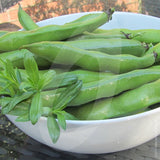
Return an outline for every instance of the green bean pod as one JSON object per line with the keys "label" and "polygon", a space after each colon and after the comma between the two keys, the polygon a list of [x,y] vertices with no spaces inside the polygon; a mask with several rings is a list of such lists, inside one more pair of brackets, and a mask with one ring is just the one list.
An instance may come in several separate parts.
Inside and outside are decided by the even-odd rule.
{"label": "green bean pod", "polygon": [[102,29],[98,29],[94,31],[93,32],[93,33],[100,34],[107,34],[111,33],[116,34],[114,33],[120,34],[124,34],[125,37],[129,39],[134,39],[140,41],[140,42],[151,43],[155,44],[160,42],[160,37],[158,35],[160,34],[160,30],[158,29],[140,29],[134,30],[122,28],[117,28],[119,29],[112,29],[106,30]]}
{"label": "green bean pod", "polygon": [[77,70],[71,71],[65,74],[70,74],[70,73],[75,75],[79,78],[78,79],[83,81],[83,84],[86,83],[100,80],[106,78],[104,79],[109,79],[113,77],[115,74],[114,74],[110,72],[96,72],[85,70],[79,70],[81,69]]}
{"label": "green bean pod", "polygon": [[103,52],[109,54],[115,55],[122,54],[129,54],[137,56],[141,56],[148,50],[149,46],[149,45],[140,42],[136,40],[122,39],[87,39],[83,40],[71,41],[66,41],[66,43],[75,47],[88,50],[91,50]]}
{"label": "green bean pod", "polygon": [[110,39],[114,39],[112,38],[117,39],[127,39],[127,37],[124,33],[118,32],[103,33],[96,33],[98,34],[94,33],[84,32],[83,34],[72,37],[66,40],[69,41],[83,40],[87,39],[85,40],[92,39],[108,39],[106,40]]}
{"label": "green bean pod", "polygon": [[[145,69],[137,70],[123,74],[119,75],[115,75],[109,78],[105,78],[101,80],[88,83],[84,83],[79,94],[78,95],[69,105],[70,106],[77,106],[96,100],[103,98],[108,98],[119,94],[125,91],[133,89],[145,84],[156,80],[160,78],[160,68],[153,68],[155,69],[150,68],[149,69]],[[54,99],[56,99],[58,96],[59,90],[57,90],[57,94],[55,90],[54,91],[44,92],[43,93],[43,98],[49,106],[53,103]]]}
{"label": "green bean pod", "polygon": [[160,43],[158,43],[152,47],[150,47],[150,49],[144,54],[146,55],[153,54],[153,52],[156,56],[156,62],[160,62],[160,53],[159,55],[160,51]]}
{"label": "green bean pod", "polygon": [[129,35],[128,38],[137,40],[141,42],[151,43],[156,44],[160,42],[160,36],[159,38],[160,32],[160,30],[156,29],[141,29],[137,30],[130,30],[128,31],[124,30],[123,33],[125,35]]}
{"label": "green bean pod", "polygon": [[156,81],[148,84],[143,85],[138,88],[125,92],[120,95],[119,96],[94,102],[75,108],[68,108],[67,111],[72,114],[76,117],[81,120],[99,120],[113,118],[131,114],[132,113],[146,108],[152,105],[160,102],[160,79]]}
{"label": "green bean pod", "polygon": [[[21,49],[23,50],[18,50],[7,52],[1,53],[0,55],[0,59],[2,59],[4,61],[8,59],[13,65],[15,67],[20,68],[24,68],[24,60],[25,54],[29,54],[33,55],[32,53],[25,49]],[[51,65],[52,64],[48,61],[40,57],[38,57],[34,56],[37,63],[40,69],[41,68],[49,68]],[[3,66],[0,61],[0,70]]]}
{"label": "green bean pod", "polygon": [[108,14],[105,12],[99,13],[98,12],[96,17],[92,19],[84,21],[80,23],[75,23],[60,25],[49,25],[42,27],[29,31],[19,31],[8,33],[1,37],[0,38],[0,50],[3,51],[9,51],[19,49],[22,45],[29,44],[36,42],[44,41],[48,41],[63,40],[80,34],[84,32],[89,30],[92,31],[105,23],[111,18],[111,14],[114,12],[112,10],[110,14]]}
{"label": "green bean pod", "polygon": [[[61,76],[57,78],[56,77],[52,77],[54,78],[54,83],[58,83],[58,84],[63,82],[64,83],[66,81],[74,81],[78,78],[80,81],[81,79],[83,83],[86,83],[100,80],[106,78],[104,79],[109,78],[107,79],[112,78],[113,75],[114,77],[114,74],[110,72],[96,72],[84,70],[79,70],[67,71],[61,70],[60,72],[58,68],[58,73],[56,68],[52,69],[56,72],[57,76]],[[23,79],[26,79],[27,77],[26,71],[22,69],[19,69],[19,70],[21,74]],[[46,69],[48,70],[39,70],[39,74],[41,78],[42,77],[44,73],[48,72],[50,70]],[[52,85],[54,86],[57,84]],[[53,83],[52,81],[51,83]]]}
{"label": "green bean pod", "polygon": [[126,32],[130,31],[130,29],[122,28],[108,29],[101,29],[99,28],[95,30],[91,33],[97,33],[95,34],[104,33],[102,34],[108,33],[106,34],[111,33],[121,33],[125,31]]}
{"label": "green bean pod", "polygon": [[[77,19],[70,22],[64,24],[71,24],[78,23],[82,23],[86,21],[91,21],[89,20],[98,19],[96,18],[100,16],[98,15],[102,13],[91,13],[87,14]],[[115,10],[116,9],[112,8],[107,11],[106,12],[107,16],[108,14],[108,19],[111,20],[112,18],[112,14],[113,14]],[[91,32],[95,30],[94,28],[96,27],[92,28],[94,29],[90,29],[93,27],[91,26],[92,27],[87,29],[89,30],[86,31]]]}
{"label": "green bean pod", "polygon": [[22,8],[20,4],[19,3],[18,15],[18,19],[20,23],[23,27],[25,30],[30,30],[35,29],[39,27],[32,19]]}
{"label": "green bean pod", "polygon": [[28,45],[23,46],[22,48],[26,48],[27,49],[37,56],[44,58],[53,63],[61,64],[66,65],[73,65],[81,67],[81,68],[93,71],[104,71],[108,70],[115,73],[122,73],[130,71],[137,69],[148,67],[154,64],[155,62],[155,57],[154,53],[146,55],[147,56],[138,57],[131,55],[111,55],[96,51],[88,51],[83,49],[77,48],[67,44],[64,42],[39,42],[41,43],[36,43]]}

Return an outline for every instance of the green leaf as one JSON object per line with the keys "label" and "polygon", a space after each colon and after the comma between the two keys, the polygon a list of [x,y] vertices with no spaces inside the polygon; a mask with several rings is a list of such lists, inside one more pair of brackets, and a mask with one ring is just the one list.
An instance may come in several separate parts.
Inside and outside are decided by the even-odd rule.
{"label": "green leaf", "polygon": [[52,70],[49,70],[49,71],[43,74],[38,83],[38,89],[40,90],[44,88],[52,81],[53,81],[54,77],[56,73],[56,72]]}
{"label": "green leaf", "polygon": [[28,113],[29,115],[29,103],[23,102],[21,104],[20,102],[17,106],[16,104],[16,108],[15,106],[14,109],[9,112],[8,114],[16,116],[20,116],[24,115]]}
{"label": "green leaf", "polygon": [[66,130],[66,124],[65,117],[63,113],[64,112],[57,112],[56,115],[57,115],[58,123],[62,128],[64,130]]}
{"label": "green leaf", "polygon": [[23,94],[19,95],[14,95],[16,96],[12,98],[10,102],[6,107],[2,109],[2,113],[5,114],[9,113],[12,109],[14,109],[15,106],[21,102],[31,97],[34,93],[35,92],[24,92]]}
{"label": "green leaf", "polygon": [[65,120],[78,120],[76,117],[71,114],[67,112],[62,113],[64,114],[65,118]]}
{"label": "green leaf", "polygon": [[4,62],[2,63],[4,66],[4,70],[0,72],[0,79],[2,80],[6,80],[4,81],[11,83],[9,84],[13,84],[12,88],[16,90],[17,90],[19,86],[16,74],[13,66],[11,62],[11,61],[8,60],[4,61],[0,59],[1,62]]}
{"label": "green leaf", "polygon": [[76,83],[69,86],[62,92],[53,105],[53,111],[56,110],[63,110],[67,105],[69,103],[78,95],[82,86],[82,81],[80,80],[79,79]]}
{"label": "green leaf", "polygon": [[15,92],[12,86],[13,84],[9,82],[5,85],[5,83],[2,89],[1,87],[0,94],[2,95],[6,95],[4,94],[11,96],[12,98],[15,94]]}
{"label": "green leaf", "polygon": [[47,117],[52,113],[52,109],[49,107],[42,107],[41,110],[41,115]]}
{"label": "green leaf", "polygon": [[16,73],[17,80],[19,84],[22,82],[22,79],[20,71],[16,68],[15,71],[15,75]]}
{"label": "green leaf", "polygon": [[32,124],[36,124],[41,115],[41,111],[42,103],[41,96],[40,92],[38,92],[33,96],[30,109],[30,114],[29,112],[31,122]]}
{"label": "green leaf", "polygon": [[50,90],[55,88],[67,86],[72,84],[76,82],[77,82],[78,78],[76,75],[72,74],[68,73],[70,74],[66,73],[68,74],[64,73],[62,73],[57,75],[51,80],[53,81],[49,81],[51,82],[47,84],[49,85],[47,85],[42,89],[45,90]]}
{"label": "green leaf", "polygon": [[16,79],[16,77],[12,63],[8,60],[6,60],[6,62],[4,62],[5,67],[5,71],[6,75],[14,80]]}
{"label": "green leaf", "polygon": [[24,115],[19,115],[21,116],[17,117],[15,121],[18,122],[26,122],[30,120],[29,115],[29,113],[25,113]]}
{"label": "green leaf", "polygon": [[20,90],[25,91],[29,91],[33,90],[33,88],[31,84],[27,81],[25,81],[21,83],[19,87]]}
{"label": "green leaf", "polygon": [[25,56],[24,63],[25,69],[28,76],[28,78],[32,83],[33,86],[36,87],[39,80],[39,73],[37,64],[34,58],[34,57],[29,54],[26,54]]}
{"label": "green leaf", "polygon": [[56,143],[60,135],[60,129],[58,124],[54,116],[50,115],[49,117],[48,115],[47,121],[47,125],[50,137],[51,137],[53,143]]}
{"label": "green leaf", "polygon": [[0,105],[2,108],[2,109],[6,107],[10,102],[12,99],[11,97],[1,97],[0,100]]}

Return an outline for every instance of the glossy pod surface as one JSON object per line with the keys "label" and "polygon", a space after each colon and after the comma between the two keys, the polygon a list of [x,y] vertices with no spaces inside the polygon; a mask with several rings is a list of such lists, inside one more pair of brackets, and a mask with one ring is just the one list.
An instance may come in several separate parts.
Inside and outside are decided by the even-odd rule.
{"label": "glossy pod surface", "polygon": [[[25,54],[29,54],[33,55],[32,53],[25,49],[21,49],[23,50],[18,50],[7,52],[1,53],[0,55],[0,59],[2,59],[4,61],[8,59],[11,63],[12,61],[13,66],[19,68],[24,68],[24,60]],[[49,68],[51,64],[49,61],[44,59],[40,57],[36,57],[35,55],[35,59],[37,63],[40,68]],[[0,65],[0,69],[2,67],[1,63]]]}
{"label": "glossy pod surface", "polygon": [[[147,84],[144,85],[138,88],[125,92],[122,94],[116,97],[108,99],[106,99],[91,103],[84,105],[78,108],[74,108],[66,110],[71,113],[77,117],[78,119],[85,120],[97,120],[104,119],[113,118],[117,117],[122,116],[128,113],[129,114],[138,110],[140,110],[149,107],[149,106],[160,102],[160,91],[159,93],[160,87],[160,80],[157,80],[157,81]],[[127,98],[127,102],[126,100]]]}
{"label": "glossy pod surface", "polygon": [[18,15],[18,19],[20,23],[23,27],[25,30],[30,30],[35,29],[39,27],[32,19],[22,8],[20,4],[19,3]]}
{"label": "glossy pod surface", "polygon": [[130,71],[137,69],[148,67],[154,64],[155,62],[155,55],[153,54],[149,54],[145,56],[139,57],[138,57],[131,55],[111,55],[96,51],[89,51],[82,49],[77,48],[67,44],[64,42],[39,42],[41,43],[36,43],[28,45],[23,46],[22,48],[26,48],[27,49],[37,56],[44,58],[53,63],[68,65],[75,65],[81,67],[81,68],[93,71],[104,71],[108,70],[117,73],[122,73]]}
{"label": "glossy pod surface", "polygon": [[136,40],[122,39],[84,39],[86,40],[69,41],[65,42],[68,44],[78,48],[89,50],[93,50],[103,52],[109,54],[117,55],[120,54],[129,54],[137,56],[141,56],[145,53],[148,48],[147,44],[142,43]]}
{"label": "glossy pod surface", "polygon": [[[84,83],[82,87],[80,92],[76,98],[72,100],[72,102],[68,105],[71,106],[77,106],[93,101],[98,99],[103,98],[111,97],[117,95],[122,92],[125,91],[138,87],[146,83],[147,83],[151,82],[160,78],[160,68],[153,68],[155,69],[149,68],[151,69],[146,69],[138,70],[119,75],[115,75],[107,78],[103,78],[102,80],[90,82],[91,83]],[[56,90],[53,91],[43,92],[43,98],[49,106],[52,104],[56,97],[57,98],[59,95],[60,92],[59,88],[56,92]]]}
{"label": "glossy pod surface", "polygon": [[69,39],[66,40],[69,41],[75,41],[79,40],[92,39],[108,39],[106,40],[114,38],[115,39],[127,39],[127,37],[125,36],[126,35],[120,32],[115,32],[111,33],[113,32],[109,33],[98,33],[100,34],[90,33],[84,32],[83,34],[69,38]]}
{"label": "glossy pod surface", "polygon": [[97,13],[95,17],[94,15],[94,19],[87,20],[80,23],[75,23],[60,25],[49,25],[35,29],[30,31],[20,31],[8,33],[1,37],[0,38],[0,50],[3,51],[7,51],[19,49],[22,45],[34,43],[34,42],[47,41],[63,40],[65,39],[82,33],[85,31],[92,31],[108,21],[111,17],[111,14],[113,13],[108,14],[104,12],[100,13]]}

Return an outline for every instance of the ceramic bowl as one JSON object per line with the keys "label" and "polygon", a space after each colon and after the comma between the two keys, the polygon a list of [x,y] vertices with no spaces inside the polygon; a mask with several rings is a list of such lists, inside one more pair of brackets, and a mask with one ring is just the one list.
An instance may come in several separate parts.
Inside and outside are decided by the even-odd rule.
{"label": "ceramic bowl", "polygon": [[[61,134],[59,139],[57,143],[53,144],[51,140],[48,132],[46,118],[42,116],[39,121],[36,125],[33,125],[29,122],[15,122],[15,116],[6,115],[13,123],[25,133],[29,136],[36,140],[53,148],[65,151],[80,153],[89,154],[93,154],[108,153],[115,152],[128,149],[142,144],[154,138],[160,134],[160,108],[156,108],[156,109],[142,113],[125,117],[105,120],[82,121],[78,121],[67,120],[67,130],[65,131],[61,130]],[[119,12],[115,12],[111,21],[107,23],[99,28],[106,29],[118,28],[139,29],[144,29],[149,28],[160,29],[160,19],[155,17],[140,14],[132,13]],[[89,14],[88,13],[79,13],[62,16],[49,19],[37,23],[41,26],[52,24],[63,24],[69,22],[86,14]]]}

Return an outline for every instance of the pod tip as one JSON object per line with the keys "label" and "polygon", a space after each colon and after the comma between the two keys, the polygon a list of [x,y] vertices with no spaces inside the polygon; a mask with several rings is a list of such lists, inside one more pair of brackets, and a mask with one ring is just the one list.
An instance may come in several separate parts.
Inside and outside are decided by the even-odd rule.
{"label": "pod tip", "polygon": [[115,9],[113,8],[109,8],[106,12],[108,16],[108,19],[111,20],[112,19],[112,15],[115,11]]}

